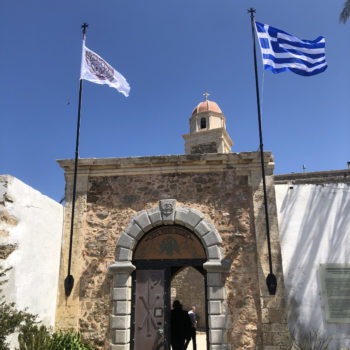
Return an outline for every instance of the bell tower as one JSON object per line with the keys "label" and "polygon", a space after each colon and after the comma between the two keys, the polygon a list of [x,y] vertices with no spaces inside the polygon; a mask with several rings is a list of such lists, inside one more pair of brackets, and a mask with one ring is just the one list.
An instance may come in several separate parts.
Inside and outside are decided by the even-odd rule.
{"label": "bell tower", "polygon": [[190,133],[182,135],[185,141],[185,154],[221,153],[231,153],[231,149],[233,142],[228,134],[226,130],[226,119],[218,105],[214,102],[207,99],[209,95],[207,92],[203,94],[205,96],[205,100],[197,105],[194,109],[190,118]]}

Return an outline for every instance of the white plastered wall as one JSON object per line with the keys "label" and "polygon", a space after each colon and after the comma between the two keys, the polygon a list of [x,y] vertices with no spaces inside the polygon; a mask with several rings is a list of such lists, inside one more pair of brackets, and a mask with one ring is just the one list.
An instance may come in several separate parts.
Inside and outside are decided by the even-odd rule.
{"label": "white plastered wall", "polygon": [[0,260],[0,265],[5,268],[12,267],[7,276],[8,282],[3,286],[3,293],[8,302],[15,302],[18,309],[23,309],[27,308],[30,313],[37,314],[39,319],[47,326],[54,326],[58,277],[62,234],[63,214],[63,206],[15,178],[9,175],[1,175],[0,180],[0,212],[4,215],[12,218],[14,222],[10,223],[2,218],[0,222],[0,245],[5,246],[10,244],[18,246],[5,260]]}
{"label": "white plastered wall", "polygon": [[330,349],[350,349],[350,324],[332,324],[326,322],[323,304],[320,277],[320,264],[329,263],[350,263],[350,185],[344,184],[326,184],[322,185],[306,184],[296,185],[283,184],[275,186],[280,236],[285,284],[288,302],[289,324],[291,330],[312,329],[317,330],[333,339],[330,345]]}

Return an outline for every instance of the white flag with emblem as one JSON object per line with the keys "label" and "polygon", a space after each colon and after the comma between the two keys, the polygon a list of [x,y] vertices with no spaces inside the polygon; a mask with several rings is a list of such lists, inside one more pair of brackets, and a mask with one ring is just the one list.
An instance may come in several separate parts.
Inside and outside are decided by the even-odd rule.
{"label": "white flag with emblem", "polygon": [[129,97],[130,87],[128,83],[124,77],[104,60],[98,55],[86,47],[84,41],[83,46],[81,68],[81,72],[80,79],[84,79],[98,84],[106,84],[116,89],[125,96]]}

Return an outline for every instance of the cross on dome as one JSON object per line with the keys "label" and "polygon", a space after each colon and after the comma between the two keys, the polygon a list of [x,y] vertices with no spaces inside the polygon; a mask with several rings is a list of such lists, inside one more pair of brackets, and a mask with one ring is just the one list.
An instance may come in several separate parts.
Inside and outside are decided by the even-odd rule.
{"label": "cross on dome", "polygon": [[208,99],[208,95],[209,96],[211,95],[206,91],[207,92],[203,93],[203,96],[205,96],[205,101],[209,100]]}

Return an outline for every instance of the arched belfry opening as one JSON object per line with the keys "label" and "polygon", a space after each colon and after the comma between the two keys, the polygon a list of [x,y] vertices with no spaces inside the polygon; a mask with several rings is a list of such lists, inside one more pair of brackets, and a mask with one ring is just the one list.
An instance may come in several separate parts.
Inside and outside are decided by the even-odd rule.
{"label": "arched belfry opening", "polygon": [[[202,328],[207,334],[207,350],[212,345],[225,345],[226,333],[226,319],[224,303],[226,293],[223,281],[222,274],[225,270],[220,247],[222,241],[216,229],[198,210],[176,206],[176,199],[160,200],[158,207],[143,211],[135,215],[128,226],[119,238],[117,244],[116,261],[109,266],[109,272],[114,276],[112,296],[113,304],[113,312],[110,323],[111,333],[111,344],[123,349],[138,350],[170,350],[170,316],[172,293],[176,289],[180,296],[183,292],[179,283],[175,289],[176,279],[185,273],[194,275],[203,295],[201,314]],[[184,297],[180,302],[190,303]],[[185,303],[185,308],[191,307]]]}

